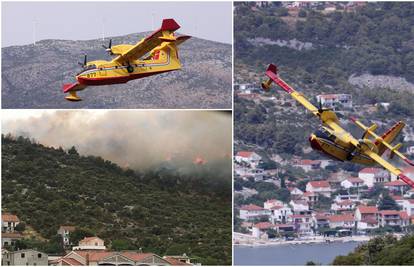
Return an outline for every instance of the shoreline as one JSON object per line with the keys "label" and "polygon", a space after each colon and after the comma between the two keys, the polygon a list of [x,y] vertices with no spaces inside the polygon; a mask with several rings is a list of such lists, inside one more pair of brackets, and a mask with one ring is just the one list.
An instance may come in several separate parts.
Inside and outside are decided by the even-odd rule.
{"label": "shoreline", "polygon": [[262,240],[258,239],[246,234],[234,233],[233,244],[234,246],[243,247],[261,247],[274,246],[293,245],[308,244],[335,243],[358,242],[366,242],[378,236],[361,236],[339,237],[330,237],[316,236],[301,240],[293,240],[289,241],[281,240]]}

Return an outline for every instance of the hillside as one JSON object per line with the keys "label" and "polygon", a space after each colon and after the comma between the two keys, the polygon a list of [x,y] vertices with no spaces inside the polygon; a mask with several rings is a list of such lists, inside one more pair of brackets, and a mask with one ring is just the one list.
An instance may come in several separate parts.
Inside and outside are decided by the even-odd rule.
{"label": "hillside", "polygon": [[205,264],[217,264],[222,265],[231,264],[231,179],[203,171],[186,175],[181,175],[164,167],[149,173],[122,169],[115,164],[98,157],[90,156],[80,156],[74,148],[67,150],[46,147],[21,137],[2,136],[2,210],[17,214],[20,219],[51,242],[55,239],[56,232],[60,225],[74,225],[83,230],[95,234],[104,239],[106,244],[113,247],[121,243],[125,249],[150,251],[160,255],[185,253]]}
{"label": "hillside", "polygon": [[[343,93],[352,95],[353,108],[340,112],[339,116],[346,129],[360,136],[361,132],[350,124],[347,118],[354,116],[360,118],[367,124],[375,122],[380,126],[378,132],[380,133],[397,121],[402,120],[406,122],[408,132],[413,129],[414,77],[412,70],[414,65],[414,34],[411,30],[414,24],[413,3],[368,3],[362,7],[345,11],[342,6],[347,3],[336,3],[336,12],[323,12],[313,7],[290,10],[277,3],[255,5],[251,2],[238,2],[235,9],[235,83],[249,84],[262,95],[253,101],[247,97],[235,95],[235,129],[236,149],[254,149],[271,153],[293,154],[303,156],[303,148],[309,148],[307,138],[319,124],[318,120],[306,114],[304,108],[292,102],[291,97],[276,86],[268,93],[262,93],[259,83],[265,79],[264,71],[269,63],[277,63],[282,78],[316,104],[315,96],[319,94]],[[375,104],[385,102],[390,104],[388,109],[374,107]],[[306,157],[316,158],[318,154],[312,153]]]}
{"label": "hillside", "polygon": [[414,237],[412,234],[411,236],[407,236],[398,241],[394,238],[390,236],[380,237],[371,240],[366,244],[361,245],[352,252],[346,256],[337,256],[333,262],[333,265],[389,265],[387,266],[395,265],[414,265]]}
{"label": "hillside", "polygon": [[[34,45],[14,46],[2,48],[2,108],[9,108],[218,108],[231,108],[231,58],[232,50],[231,45],[200,39],[194,37],[180,46],[180,57],[183,66],[182,70],[132,81],[126,84],[111,86],[102,86],[89,88],[79,94],[84,101],[73,103],[65,100],[62,91],[62,84],[76,81],[73,76],[82,68],[76,63],[83,60],[83,55],[87,53],[89,61],[100,59],[110,60],[112,58],[103,50],[102,45],[108,45],[100,39],[84,41],[54,40],[41,40]],[[149,33],[136,33],[112,38],[113,45],[124,43],[133,44]]]}

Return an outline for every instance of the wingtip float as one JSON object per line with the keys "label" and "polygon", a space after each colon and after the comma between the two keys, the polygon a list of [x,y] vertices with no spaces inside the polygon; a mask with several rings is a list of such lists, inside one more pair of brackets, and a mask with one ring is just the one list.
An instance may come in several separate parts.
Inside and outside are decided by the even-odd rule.
{"label": "wingtip float", "polygon": [[87,56],[85,55],[83,63],[79,63],[82,67],[82,71],[76,75],[76,82],[63,85],[63,92],[69,94],[64,98],[70,101],[79,101],[82,99],[77,95],[77,91],[83,90],[89,86],[94,86],[115,84],[126,83],[131,80],[142,78],[167,72],[181,69],[181,63],[178,56],[178,46],[192,36],[182,36],[176,37],[173,33],[181,27],[174,19],[164,19],[160,28],[134,45],[124,44],[116,45],[112,46],[112,40],[110,40],[108,46],[103,46],[108,53],[116,57],[111,61],[99,60],[91,61],[87,62]]}
{"label": "wingtip float", "polygon": [[359,127],[364,130],[362,137],[358,139],[354,137],[340,126],[340,123],[334,111],[327,109],[321,107],[317,108],[305,98],[302,94],[298,92],[281,79],[278,75],[276,65],[270,64],[265,73],[268,79],[262,83],[262,88],[267,91],[270,90],[271,83],[275,83],[316,116],[322,121],[322,127],[308,137],[312,148],[321,152],[336,160],[343,161],[348,161],[365,165],[370,165],[379,164],[404,182],[408,185],[414,188],[414,181],[409,178],[398,168],[394,166],[382,157],[385,151],[388,150],[390,159],[397,156],[409,165],[414,166],[414,163],[408,159],[405,155],[398,151],[402,144],[398,144],[393,147],[391,144],[401,132],[405,125],[402,121],[398,122],[381,136],[379,136],[374,132],[377,128],[376,123],[369,127],[365,126],[355,116],[349,119]]}

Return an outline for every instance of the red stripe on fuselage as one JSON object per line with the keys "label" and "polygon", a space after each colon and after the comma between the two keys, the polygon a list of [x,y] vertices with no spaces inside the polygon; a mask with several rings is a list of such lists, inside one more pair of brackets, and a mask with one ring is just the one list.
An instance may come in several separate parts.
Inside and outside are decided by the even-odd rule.
{"label": "red stripe on fuselage", "polygon": [[148,73],[133,74],[125,76],[113,77],[92,78],[90,78],[78,77],[77,79],[80,84],[87,85],[92,85],[96,86],[103,85],[117,84],[126,83],[131,80],[143,78],[154,75],[175,70],[176,69],[171,69],[173,70],[160,71]]}

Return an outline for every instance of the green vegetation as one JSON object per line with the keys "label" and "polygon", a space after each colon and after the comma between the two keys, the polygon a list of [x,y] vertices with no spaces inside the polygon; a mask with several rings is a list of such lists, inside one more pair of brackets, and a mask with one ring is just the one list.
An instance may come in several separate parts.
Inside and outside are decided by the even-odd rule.
{"label": "green vegetation", "polygon": [[162,169],[148,173],[123,169],[111,162],[95,156],[80,156],[74,147],[68,151],[61,149],[49,148],[23,137],[2,136],[2,210],[17,214],[21,220],[35,229],[47,241],[33,240],[23,240],[21,246],[36,247],[45,252],[56,253],[60,251],[60,243],[55,239],[59,225],[75,225],[78,229],[71,236],[75,242],[85,236],[96,235],[104,239],[106,244],[116,250],[129,249],[148,251],[163,255],[168,252],[186,253],[191,256],[199,258],[202,264],[217,264],[224,265],[231,264],[231,177],[220,177],[216,172],[213,178],[211,172],[201,172],[185,176]]}
{"label": "green vegetation", "polygon": [[352,252],[346,256],[337,256],[333,262],[333,265],[414,265],[414,235],[408,235],[399,240],[391,236],[378,237],[370,241],[366,244],[361,245]]}
{"label": "green vegetation", "polygon": [[[293,25],[288,24],[284,18],[288,14],[284,8],[261,8],[251,9],[249,3],[238,3],[236,10],[235,23],[235,59],[258,66],[273,61],[282,66],[289,66],[293,68],[301,68],[316,77],[316,82],[321,79],[325,84],[337,85],[339,79],[349,76],[353,73],[369,72],[373,74],[382,74],[402,76],[414,82],[414,52],[412,48],[412,39],[414,35],[412,28],[414,21],[414,3],[400,3],[381,2],[379,3],[369,3],[364,7],[354,12],[335,12],[326,14],[314,10],[302,11],[299,16],[306,19],[297,20]],[[263,47],[255,47],[248,41],[257,37],[267,38],[273,40],[285,40],[296,39],[303,42],[309,42],[313,44],[310,50],[295,50],[268,45]]]}

